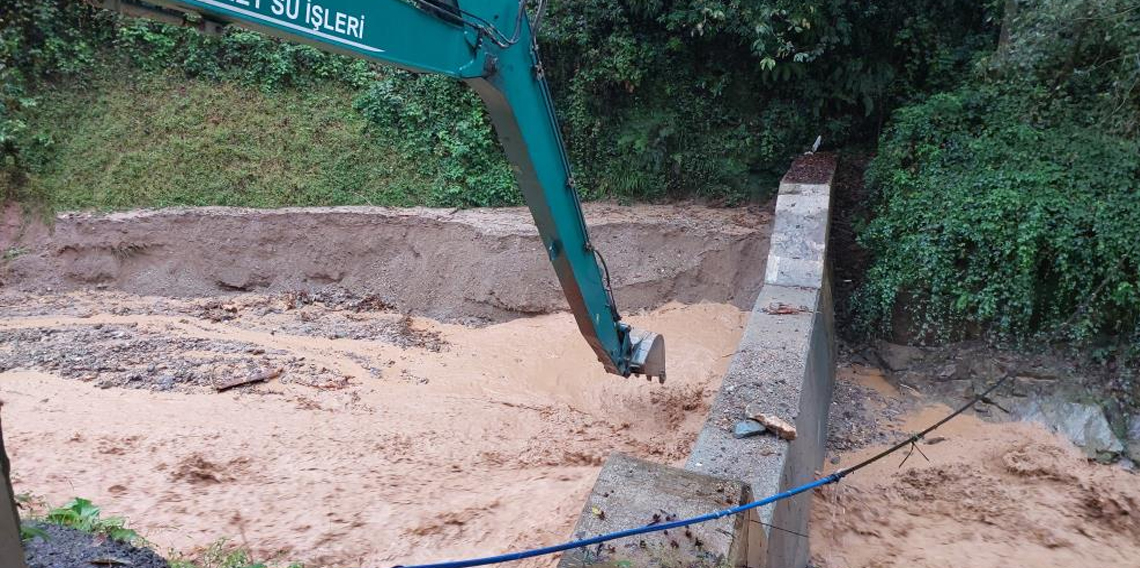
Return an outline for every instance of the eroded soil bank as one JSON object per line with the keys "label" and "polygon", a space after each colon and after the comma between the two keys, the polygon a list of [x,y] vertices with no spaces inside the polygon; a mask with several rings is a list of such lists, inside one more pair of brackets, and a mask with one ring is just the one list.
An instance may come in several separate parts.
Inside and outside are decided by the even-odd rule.
{"label": "eroded soil bank", "polygon": [[[201,297],[237,292],[274,292],[317,289],[333,283],[378,298],[399,311],[450,321],[485,322],[564,309],[566,305],[528,210],[521,208],[465,210],[352,207],[261,210],[211,207],[100,214],[62,214],[49,227],[30,221],[15,207],[7,208],[0,224],[0,282],[5,288],[38,292],[79,290],[98,287],[146,295]],[[587,204],[585,211],[594,244],[605,256],[621,309],[653,309],[669,301],[730,303],[747,310],[758,293],[764,271],[771,216],[766,208],[713,209],[696,205],[630,206]]]}
{"label": "eroded soil bank", "polygon": [[[17,490],[41,494],[54,504],[79,495],[103,505],[108,514],[124,515],[159,548],[188,552],[226,536],[262,555],[319,566],[377,566],[487,554],[565,539],[604,458],[614,450],[668,463],[684,459],[742,331],[745,314],[730,304],[671,304],[628,318],[633,324],[665,334],[669,342],[669,380],[665,385],[604,375],[566,312],[473,327],[405,316],[368,297],[330,289],[316,293],[247,294],[223,298],[177,299],[134,296],[117,292],[82,292],[50,296],[6,293],[0,306],[0,394]],[[269,371],[269,380],[216,393],[216,384]]]}
{"label": "eroded soil bank", "polygon": [[[930,434],[907,460],[905,450],[816,493],[811,528],[813,564],[820,568],[885,568],[889,567],[978,568],[1094,566],[1132,568],[1140,557],[1140,477],[1119,466],[1098,464],[1068,440],[1035,423],[995,422],[994,417],[970,411]],[[829,438],[832,460],[825,467],[826,473],[858,463],[910,432],[921,430],[951,412],[947,406],[932,403],[914,390],[891,381],[874,367],[841,364]]]}

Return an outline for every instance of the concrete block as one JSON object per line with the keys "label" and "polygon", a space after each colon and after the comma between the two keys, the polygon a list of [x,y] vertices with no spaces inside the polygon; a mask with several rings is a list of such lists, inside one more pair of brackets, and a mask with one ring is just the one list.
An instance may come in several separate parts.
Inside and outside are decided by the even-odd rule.
{"label": "concrete block", "polygon": [[[834,345],[830,290],[825,274],[823,289],[800,288],[766,285],[759,296],[735,356],[728,369],[721,388],[685,467],[689,470],[747,482],[757,499],[812,481],[816,470],[821,466],[826,445],[826,425],[834,379]],[[802,537],[771,529],[760,522],[806,534],[810,508],[810,492],[756,511],[750,527],[749,566],[803,567],[807,559],[807,542]],[[749,403],[796,425],[797,438],[789,443],[769,434],[738,440],[732,436],[732,425],[742,418]],[[807,306],[807,312],[780,315],[767,312],[768,305]]]}
{"label": "concrete block", "polygon": [[[621,454],[614,454],[605,462],[572,536],[577,539],[595,536],[599,534],[704,514],[731,507],[750,500],[751,496],[744,483],[714,477],[637,459]],[[625,567],[744,568],[745,515],[735,515],[683,528],[622,539],[567,552],[558,564],[560,568],[601,567],[612,568]]]}
{"label": "concrete block", "polygon": [[800,194],[780,195],[777,200],[776,212],[765,276],[766,285],[819,287],[823,277],[823,269],[826,256],[829,221],[830,193],[804,195]]}

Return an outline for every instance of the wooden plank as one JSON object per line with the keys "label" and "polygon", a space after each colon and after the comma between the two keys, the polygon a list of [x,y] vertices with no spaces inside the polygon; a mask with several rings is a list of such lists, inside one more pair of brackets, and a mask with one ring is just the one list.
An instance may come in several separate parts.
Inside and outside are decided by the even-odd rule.
{"label": "wooden plank", "polygon": [[216,391],[221,392],[239,386],[256,383],[264,382],[278,377],[283,373],[284,369],[279,367],[275,369],[263,370],[253,373],[245,377],[238,378],[219,384],[215,385]]}

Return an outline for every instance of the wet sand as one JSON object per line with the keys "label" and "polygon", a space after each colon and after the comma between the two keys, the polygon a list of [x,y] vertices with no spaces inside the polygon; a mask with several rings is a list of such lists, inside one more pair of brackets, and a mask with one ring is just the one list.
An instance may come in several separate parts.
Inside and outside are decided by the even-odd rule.
{"label": "wet sand", "polygon": [[[314,566],[382,566],[496,553],[565,539],[604,458],[615,450],[666,463],[683,461],[742,331],[746,314],[727,304],[670,305],[628,318],[632,324],[664,334],[669,342],[669,381],[666,385],[605,375],[567,313],[544,315],[476,328],[390,314],[312,313],[317,307],[258,314],[240,308],[232,321],[167,300],[161,309],[134,309],[152,301],[121,295],[86,294],[68,297],[40,310],[12,303],[0,331],[13,335],[0,348],[12,355],[49,345],[44,369],[32,364],[0,373],[0,397],[4,402],[4,432],[13,463],[16,491],[42,495],[53,504],[81,495],[103,506],[107,514],[124,516],[159,549],[188,553],[224,537],[262,556]],[[218,393],[206,384],[178,382],[171,391],[123,387],[194,358],[196,378],[280,364],[285,373],[269,382]],[[378,326],[397,319],[406,341],[342,333],[342,326]],[[115,362],[88,374],[50,356],[53,349]],[[336,321],[307,334],[288,321]],[[122,355],[132,345],[146,345],[148,352]],[[170,350],[155,349],[156,338],[169,340]],[[67,336],[96,329],[104,336]],[[548,559],[519,566],[549,566]]]}

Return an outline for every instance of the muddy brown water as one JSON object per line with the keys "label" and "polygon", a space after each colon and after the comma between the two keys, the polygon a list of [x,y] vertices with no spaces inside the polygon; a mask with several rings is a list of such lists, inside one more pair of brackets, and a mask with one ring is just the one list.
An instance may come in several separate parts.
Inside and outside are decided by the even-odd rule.
{"label": "muddy brown water", "polygon": [[[187,553],[226,536],[262,555],[320,566],[386,565],[496,553],[565,539],[604,458],[614,450],[673,464],[684,459],[742,330],[746,315],[734,306],[670,304],[629,320],[667,335],[670,342],[670,379],[666,385],[609,376],[600,370],[568,314],[546,315],[477,328],[416,319],[413,326],[438,333],[448,347],[437,351],[366,340],[333,340],[242,329],[231,322],[182,322],[175,316],[12,317],[0,322],[0,330],[19,328],[53,329],[125,322],[171,336],[190,334],[237,340],[273,352],[284,351],[351,377],[344,384],[312,385],[288,372],[278,381],[225,393],[108,388],[35,370],[11,370],[0,374],[0,390],[17,491],[41,494],[54,504],[79,495],[103,505],[110,514],[125,515],[151,542]],[[362,371],[372,364],[384,369],[378,378]]]}
{"label": "muddy brown water", "polygon": [[[684,461],[738,341],[762,273],[767,244],[767,212],[699,208],[590,206],[587,211],[616,278],[617,295],[632,325],[662,333],[668,340],[669,381],[664,385],[606,375],[576,330],[523,210],[453,212],[362,209],[261,211],[201,210],[62,216],[53,227],[21,227],[8,213],[3,237],[21,252],[0,268],[0,392],[16,490],[40,495],[53,504],[81,495],[101,505],[108,514],[124,516],[159,549],[191,554],[224,537],[266,558],[315,566],[381,566],[491,554],[565,540],[603,461],[614,450],[669,464]],[[216,393],[212,385],[267,371],[272,380]],[[521,566],[550,566],[548,557]]]}
{"label": "muddy brown water", "polygon": [[[954,568],[1007,568],[1013,566],[1064,568],[1083,566],[1130,568],[1140,565],[1140,477],[1116,466],[1091,463],[1079,448],[1036,423],[994,423],[965,413],[929,435],[904,463],[904,450],[815,493],[811,529],[813,564],[821,568],[880,568],[903,567]],[[916,400],[913,410],[881,425],[897,432],[896,439],[935,423],[952,409]],[[842,369],[837,378],[896,401],[904,397],[873,368]],[[858,450],[837,453],[838,462],[827,464],[826,473],[858,463],[887,447],[882,445],[870,445]]]}

